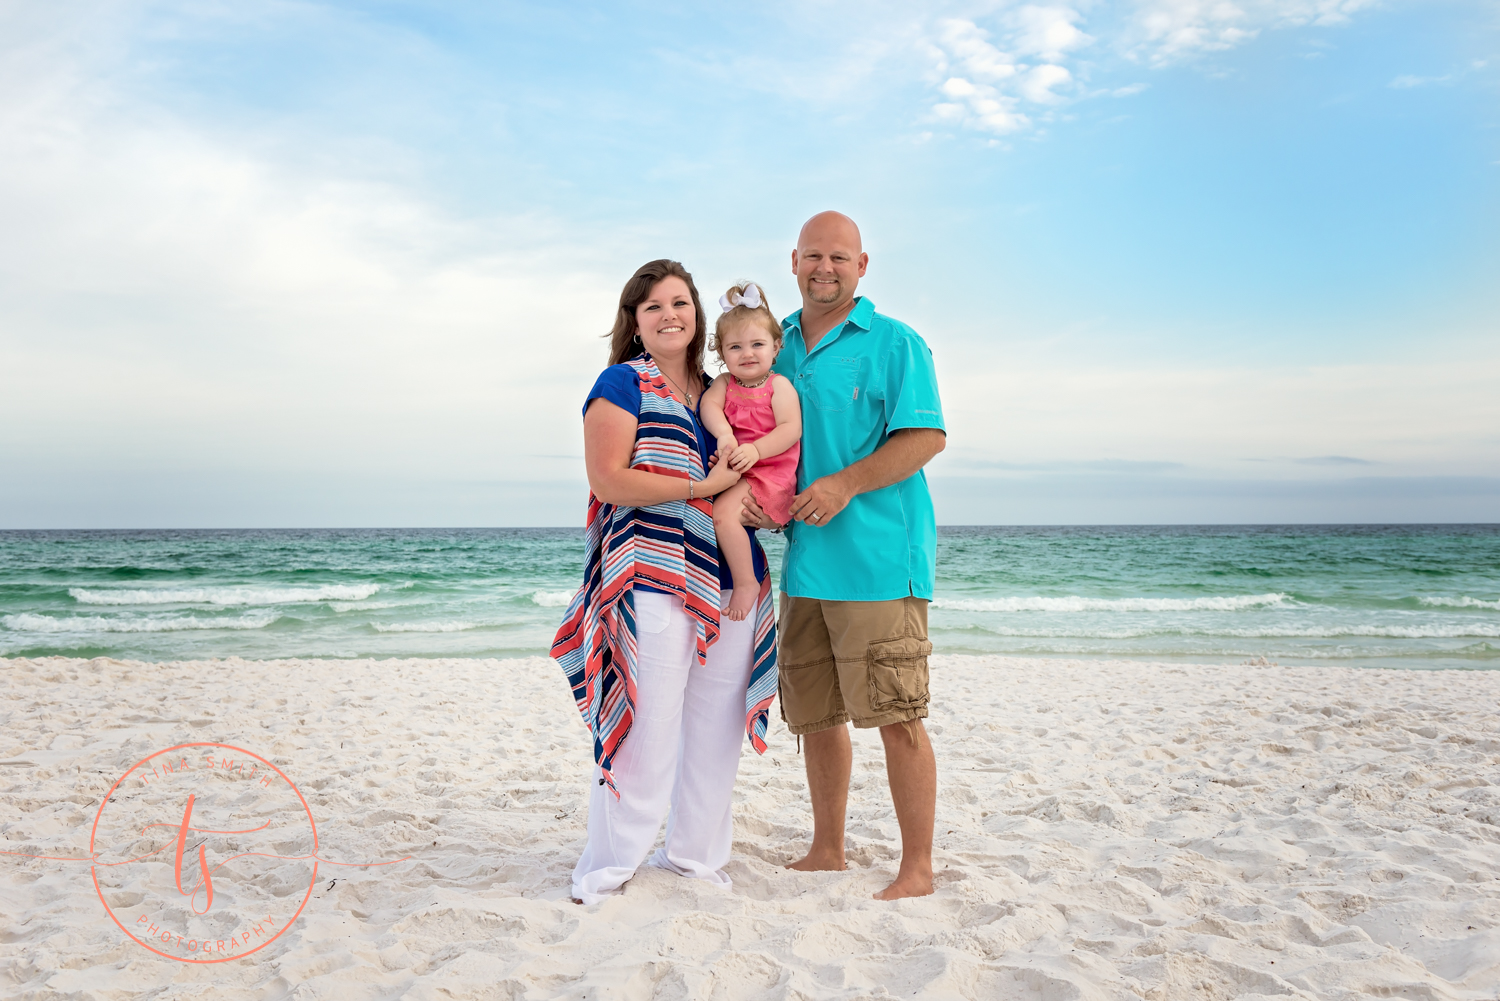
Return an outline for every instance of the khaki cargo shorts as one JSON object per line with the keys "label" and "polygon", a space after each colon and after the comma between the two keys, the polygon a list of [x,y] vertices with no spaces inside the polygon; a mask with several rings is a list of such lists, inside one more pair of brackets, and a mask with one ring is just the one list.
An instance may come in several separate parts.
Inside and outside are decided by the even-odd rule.
{"label": "khaki cargo shorts", "polygon": [[831,601],[780,594],[779,643],[779,696],[782,717],[793,734],[813,733],[852,721],[857,728],[872,728],[926,717],[929,698],[928,657],[933,649],[927,634],[928,600],[912,597],[883,601]]}

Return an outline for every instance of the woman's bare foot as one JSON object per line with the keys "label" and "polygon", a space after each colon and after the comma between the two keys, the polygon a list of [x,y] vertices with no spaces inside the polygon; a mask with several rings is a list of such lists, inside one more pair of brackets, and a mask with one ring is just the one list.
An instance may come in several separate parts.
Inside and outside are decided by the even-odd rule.
{"label": "woman's bare foot", "polygon": [[933,881],[930,873],[925,875],[917,874],[909,874],[901,872],[893,882],[884,889],[872,895],[875,900],[891,900],[929,895],[934,892]]}
{"label": "woman's bare foot", "polygon": [[731,621],[743,621],[755,607],[759,594],[759,587],[734,586],[728,607],[723,611]]}

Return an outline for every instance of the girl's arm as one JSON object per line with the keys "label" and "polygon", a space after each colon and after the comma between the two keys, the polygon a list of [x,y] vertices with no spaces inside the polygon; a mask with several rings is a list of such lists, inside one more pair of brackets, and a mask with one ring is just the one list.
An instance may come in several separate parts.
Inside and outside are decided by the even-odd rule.
{"label": "girl's arm", "polygon": [[699,415],[704,426],[718,441],[720,454],[726,455],[739,445],[723,411],[727,391],[726,386],[727,376],[721,374],[714,379],[709,388],[705,390],[700,401]]}
{"label": "girl's arm", "polygon": [[[638,426],[637,417],[606,399],[597,397],[589,405],[584,417],[584,444],[586,471],[591,491],[602,502],[624,507],[645,507],[669,501],[688,499],[690,480],[630,468]],[[700,481],[691,483],[693,497],[709,497],[734,484],[741,477],[721,461]]]}
{"label": "girl's arm", "polygon": [[802,432],[800,402],[797,392],[790,381],[778,374],[772,377],[773,392],[772,408],[777,424],[773,430],[753,443],[761,460],[777,455],[787,450],[800,439]]}

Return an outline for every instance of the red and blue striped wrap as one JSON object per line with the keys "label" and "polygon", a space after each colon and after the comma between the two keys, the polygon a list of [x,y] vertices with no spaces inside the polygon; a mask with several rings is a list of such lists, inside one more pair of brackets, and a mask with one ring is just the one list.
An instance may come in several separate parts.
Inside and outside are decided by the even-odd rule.
{"label": "red and blue striped wrap", "polygon": [[[594,758],[611,790],[616,791],[610,765],[632,726],[636,702],[637,641],[633,588],[637,581],[680,598],[697,626],[696,656],[701,666],[719,633],[720,591],[711,501],[699,497],[637,508],[608,505],[590,494],[586,530],[586,560],[583,584],[569,605],[550,650],[566,675],[578,708],[593,737]],[[641,405],[631,467],[662,475],[701,480],[705,475],[692,414],[672,397],[661,374],[648,356],[629,361],[640,378]],[[746,695],[746,731],[754,749],[764,754],[770,704],[777,691],[775,619],[769,573],[762,585],[755,616],[754,662]]]}

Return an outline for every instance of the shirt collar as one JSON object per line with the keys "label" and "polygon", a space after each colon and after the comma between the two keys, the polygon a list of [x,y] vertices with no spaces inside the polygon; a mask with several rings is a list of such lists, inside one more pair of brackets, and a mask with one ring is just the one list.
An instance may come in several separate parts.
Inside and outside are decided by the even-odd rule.
{"label": "shirt collar", "polygon": [[[875,310],[874,304],[868,297],[860,296],[855,298],[855,305],[842,325],[829,332],[833,335],[846,324],[850,324],[862,330],[868,331],[871,327]],[[803,310],[799,309],[782,321],[783,330],[788,333],[795,331],[800,337],[802,333],[801,320]]]}

